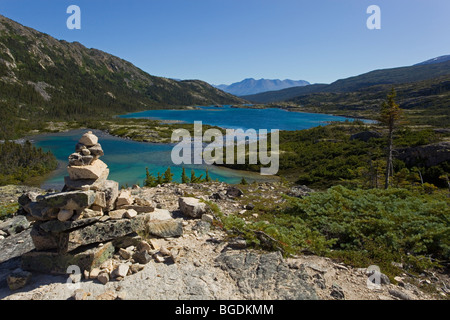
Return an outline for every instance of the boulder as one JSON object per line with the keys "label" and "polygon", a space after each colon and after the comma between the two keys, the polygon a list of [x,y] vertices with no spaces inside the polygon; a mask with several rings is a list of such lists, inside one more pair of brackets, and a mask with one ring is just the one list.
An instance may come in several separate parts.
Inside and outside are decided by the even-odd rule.
{"label": "boulder", "polygon": [[103,272],[98,275],[97,280],[104,285],[109,282],[109,274],[105,272]]}
{"label": "boulder", "polygon": [[83,156],[79,153],[73,153],[68,157],[68,161],[70,166],[80,166],[84,165],[82,157]]}
{"label": "boulder", "polygon": [[241,251],[237,252],[230,250],[225,250],[215,259],[216,265],[229,275],[233,282],[238,284],[237,288],[243,299],[248,300],[265,300],[269,299],[278,300],[314,300],[318,299],[314,285],[310,283],[310,278],[304,268],[296,269],[290,268],[287,262],[279,251],[261,254],[254,251]]}
{"label": "boulder", "polygon": [[227,188],[226,195],[231,198],[234,198],[243,196],[243,191],[238,188],[234,186],[231,186]]}
{"label": "boulder", "polygon": [[220,192],[215,192],[217,193],[213,193],[209,198],[211,199],[218,200],[224,200],[225,198],[225,194],[224,194]]}
{"label": "boulder", "polygon": [[19,215],[2,222],[0,222],[0,231],[4,232],[8,235],[13,235],[17,233],[19,233],[26,229],[30,226],[30,222],[27,220],[25,216]]}
{"label": "boulder", "polygon": [[401,300],[413,300],[409,295],[400,291],[392,289],[388,289],[389,294]]}
{"label": "boulder", "polygon": [[7,283],[11,291],[12,290],[17,290],[24,287],[24,286],[28,284],[31,279],[32,274],[19,268],[13,271],[7,278]]}
{"label": "boulder", "polygon": [[[125,191],[124,195],[126,199],[118,200],[116,205],[118,210],[119,209],[132,209],[138,212],[139,213],[144,213],[153,212],[156,206],[154,202],[150,199],[140,198],[142,197],[136,196],[132,197],[130,191]],[[129,204],[124,204],[127,203]]]}
{"label": "boulder", "polygon": [[100,178],[104,174],[107,169],[107,165],[99,159],[94,161],[89,165],[74,165],[68,166],[67,171],[68,169],[69,176],[71,180],[96,180]]}
{"label": "boulder", "polygon": [[182,213],[187,216],[195,218],[200,218],[207,210],[207,205],[198,199],[191,197],[180,197],[179,200],[179,208]]}
{"label": "boulder", "polygon": [[121,277],[123,278],[127,276],[129,270],[129,266],[126,264],[120,264],[112,271],[111,276],[112,277],[114,278]]}
{"label": "boulder", "polygon": [[255,207],[256,206],[252,203],[250,203],[246,205],[245,208],[247,210],[253,210]]}
{"label": "boulder", "polygon": [[144,251],[139,251],[133,254],[133,258],[137,263],[142,264],[146,264],[152,260],[152,257],[149,255],[147,251],[143,250]]}
{"label": "boulder", "polygon": [[351,135],[350,140],[358,140],[366,142],[373,138],[381,138],[382,136],[382,134],[378,132],[374,131],[365,131],[361,132]]}
{"label": "boulder", "polygon": [[86,133],[80,138],[79,143],[82,144],[87,147],[91,147],[95,146],[98,142],[98,137],[91,132],[93,131],[89,131]]}
{"label": "boulder", "polygon": [[119,194],[116,201],[116,205],[117,207],[129,205],[132,205],[134,201],[130,191],[128,190],[121,190],[119,193]]}
{"label": "boulder", "polygon": [[150,199],[147,199],[139,196],[135,196],[135,204],[139,206],[146,207],[155,207],[155,206],[154,202]]}

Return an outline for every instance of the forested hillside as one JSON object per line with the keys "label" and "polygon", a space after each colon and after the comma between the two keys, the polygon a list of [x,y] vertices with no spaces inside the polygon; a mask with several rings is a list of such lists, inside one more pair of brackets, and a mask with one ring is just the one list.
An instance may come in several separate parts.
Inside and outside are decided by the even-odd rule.
{"label": "forested hillside", "polygon": [[23,26],[0,15],[0,106],[2,110],[0,134],[0,138],[10,138],[21,132],[21,128],[39,126],[35,121],[48,120],[73,120],[100,117],[111,117],[112,115],[154,108],[180,107],[192,105],[230,104],[241,103],[245,101],[217,89],[202,81],[196,80],[177,81],[150,75],[126,61],[96,49],[89,49],[78,43],[68,43]]}

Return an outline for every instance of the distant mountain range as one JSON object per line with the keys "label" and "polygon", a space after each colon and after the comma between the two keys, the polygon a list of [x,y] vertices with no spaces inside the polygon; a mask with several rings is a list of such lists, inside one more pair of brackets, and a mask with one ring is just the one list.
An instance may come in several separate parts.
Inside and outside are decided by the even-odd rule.
{"label": "distant mountain range", "polygon": [[407,110],[410,120],[417,124],[425,124],[446,127],[450,127],[450,56],[444,56],[423,62],[413,66],[379,70],[373,71],[357,76],[339,80],[329,84],[315,84],[302,87],[296,87],[241,97],[254,103],[277,103],[289,108],[298,108],[316,112],[351,115],[357,117],[373,117],[393,86],[397,92],[397,100],[401,108]]}
{"label": "distant mountain range", "polygon": [[273,91],[280,90],[293,87],[299,87],[309,85],[310,83],[304,80],[293,80],[285,79],[287,80],[271,79],[262,79],[256,80],[252,78],[248,78],[238,82],[228,85],[223,84],[215,86],[217,88],[224,91],[234,95],[239,96],[250,95],[268,91]]}
{"label": "distant mountain range", "polygon": [[450,75],[450,56],[445,56],[433,59],[412,66],[377,70],[349,78],[338,80],[330,84],[314,84],[301,87],[295,87],[276,91],[264,92],[259,94],[243,96],[241,97],[247,100],[258,103],[270,103],[291,100],[300,96],[317,93],[330,93],[351,92],[376,86],[383,85],[393,85],[428,80],[443,76]]}

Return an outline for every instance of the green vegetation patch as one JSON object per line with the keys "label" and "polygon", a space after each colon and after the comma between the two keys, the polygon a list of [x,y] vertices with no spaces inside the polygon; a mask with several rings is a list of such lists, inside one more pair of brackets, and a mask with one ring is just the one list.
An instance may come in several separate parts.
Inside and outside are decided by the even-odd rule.
{"label": "green vegetation patch", "polygon": [[26,183],[29,179],[47,174],[57,168],[57,160],[51,152],[45,152],[40,148],[35,148],[28,140],[23,144],[18,144],[13,142],[5,141],[4,143],[0,143],[0,185],[17,184],[21,184]]}
{"label": "green vegetation patch", "polygon": [[400,271],[391,262],[401,262],[409,272],[416,272],[448,262],[450,258],[450,199],[443,193],[430,195],[410,190],[395,188],[387,189],[351,190],[342,186],[334,186],[326,191],[314,193],[303,199],[286,197],[287,203],[283,208],[275,209],[268,207],[259,218],[253,221],[234,215],[225,216],[210,203],[214,212],[220,219],[220,225],[232,235],[245,238],[249,245],[266,249],[279,250],[286,254],[311,253],[331,257],[357,267],[367,267],[372,264],[377,265],[390,276],[396,275]]}

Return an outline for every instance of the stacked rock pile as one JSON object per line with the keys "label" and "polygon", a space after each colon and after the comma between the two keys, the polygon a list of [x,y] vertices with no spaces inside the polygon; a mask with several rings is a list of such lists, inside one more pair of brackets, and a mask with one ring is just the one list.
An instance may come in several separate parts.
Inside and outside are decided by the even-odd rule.
{"label": "stacked rock pile", "polygon": [[[182,222],[178,219],[173,219],[169,211],[155,208],[153,201],[137,194],[133,195],[130,190],[119,190],[118,182],[108,180],[109,170],[106,164],[99,159],[104,153],[97,137],[91,132],[86,132],[75,147],[76,152],[69,156],[68,175],[65,179],[65,186],[61,192],[43,195],[28,193],[21,197],[21,205],[28,215],[29,220],[34,221],[31,234],[36,249],[22,256],[22,269],[50,273],[67,273],[67,266],[76,265],[84,272],[89,272],[100,266],[121,249],[133,247],[137,248],[142,239],[136,233],[143,232],[159,237],[171,237],[183,235]],[[135,260],[145,264],[153,257],[134,249]]]}

